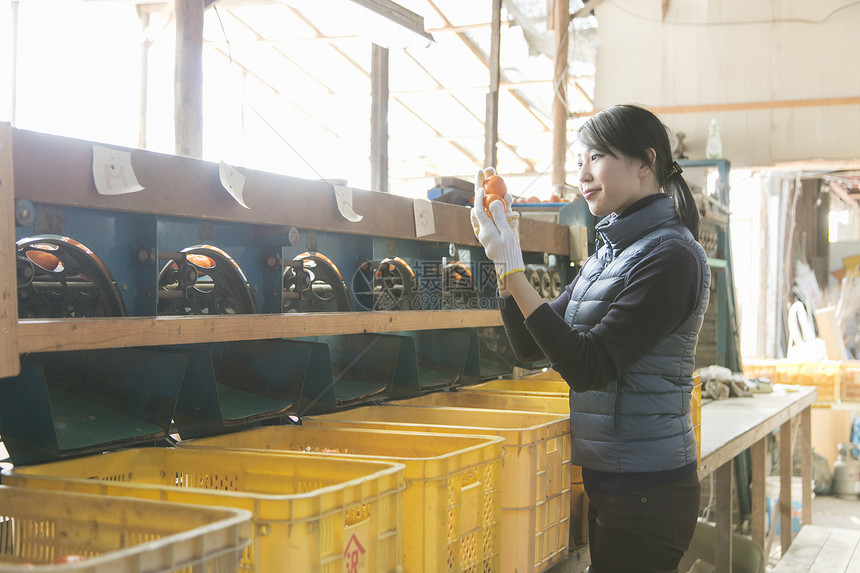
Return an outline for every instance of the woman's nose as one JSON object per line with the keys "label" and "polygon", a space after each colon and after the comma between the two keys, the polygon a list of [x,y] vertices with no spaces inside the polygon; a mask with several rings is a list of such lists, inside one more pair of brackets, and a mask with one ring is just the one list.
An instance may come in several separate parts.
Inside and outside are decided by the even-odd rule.
{"label": "woman's nose", "polygon": [[577,176],[578,181],[583,182],[590,180],[590,173],[588,169],[584,166],[579,169]]}

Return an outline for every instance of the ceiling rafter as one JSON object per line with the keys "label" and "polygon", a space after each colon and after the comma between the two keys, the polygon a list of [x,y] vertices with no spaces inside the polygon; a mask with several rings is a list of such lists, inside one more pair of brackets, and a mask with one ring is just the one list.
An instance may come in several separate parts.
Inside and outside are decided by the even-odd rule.
{"label": "ceiling rafter", "polygon": [[[237,61],[229,47],[244,44],[270,47],[278,57],[289,63],[312,82],[346,106],[348,112],[364,118],[369,117],[369,110],[363,110],[341,94],[322,78],[316,76],[313,70],[300,65],[287,48],[300,48],[302,43],[326,42],[330,49],[364,77],[369,78],[371,74],[339,40],[348,41],[362,36],[347,33],[337,36],[327,36],[302,11],[284,2],[272,2],[285,12],[279,12],[279,18],[288,14],[304,24],[313,36],[302,38],[266,38],[254,28],[253,19],[247,20],[231,8],[246,6],[244,2],[233,0],[204,0],[207,7],[215,6],[252,34],[253,38],[239,38],[229,43],[212,40],[206,41],[217,53],[233,62],[244,72],[277,95],[290,96],[265,79],[267,73],[262,69],[255,73],[248,67],[254,63],[242,56],[247,65]],[[390,90],[389,97],[411,116],[427,128],[431,137],[450,146],[471,164],[482,168],[483,161],[468,149],[474,144],[474,137],[453,134],[431,114],[423,117],[407,103],[409,94],[446,94],[482,126],[484,120],[475,114],[463,98],[466,92],[487,89],[487,85],[473,85],[454,87],[443,85],[439,78],[422,64],[418,55],[404,50],[410,65],[415,66],[432,81],[430,88]],[[550,120],[522,89],[529,87],[551,86],[553,79],[542,79],[514,82],[502,71],[500,88],[511,96],[526,112],[541,130],[534,130],[526,117],[522,118],[524,129],[499,135],[499,144],[509,153],[507,161],[515,161],[510,170],[520,172],[514,165],[519,164],[525,173],[536,173],[538,160],[521,154],[527,148],[517,144],[517,136],[533,137],[551,133]],[[438,0],[425,0],[427,6],[437,14],[442,25],[427,29],[432,33],[449,33],[489,71],[488,58],[470,32],[487,28],[490,24],[482,22],[455,26],[440,9]],[[310,112],[311,106],[289,100],[289,105],[328,133],[344,142],[361,157],[368,158],[368,153],[353,144],[333,126],[326,125],[325,118]],[[593,74],[568,77],[569,89],[593,109],[593,102],[578,81],[593,82]],[[421,169],[427,176],[438,175],[433,169],[442,165],[420,157]],[[453,155],[451,160],[459,172],[463,167]],[[391,136],[392,142],[405,143],[402,138]],[[516,23],[509,20],[501,23],[508,28]],[[595,6],[601,1],[592,0],[586,3]],[[415,141],[409,140],[408,147],[414,147]]]}
{"label": "ceiling rafter", "polygon": [[[322,126],[331,134],[339,139],[347,142],[348,146],[358,152],[362,157],[369,158],[367,152],[351,144],[348,138],[338,133],[333,129],[318,120],[300,105],[292,101],[290,103],[305,115],[314,119],[317,124]],[[303,68],[281,51],[276,49],[275,52],[281,57],[288,61],[313,81],[319,85],[331,95],[336,95],[336,92],[320,80]],[[226,13],[237,22],[257,37],[262,37],[255,29],[228,9]],[[264,85],[275,91],[279,95],[286,95],[268,82],[263,81]],[[358,114],[362,112],[343,98],[339,98],[345,103],[353,108]],[[258,74],[253,74],[258,81],[262,81]],[[232,60],[236,59],[230,54],[226,54]],[[242,66],[243,70],[248,71],[247,66]]]}
{"label": "ceiling rafter", "polygon": [[[273,48],[276,53],[298,69],[310,79],[322,87],[327,93],[336,97],[361,117],[369,120],[368,113],[352,104],[349,100],[341,96],[333,89],[278,48]],[[259,32],[232,11],[228,11],[229,15],[256,37],[261,38]],[[350,143],[347,137],[337,134],[326,126],[327,130],[340,139],[344,140],[351,148],[360,153],[362,157],[369,159],[369,155],[366,150],[362,150]],[[345,58],[364,75],[369,78],[369,74],[356,62],[338,48],[332,46],[341,56]],[[317,34],[322,33],[312,23],[302,16],[303,21]],[[295,102],[291,102],[293,106],[301,110],[306,116],[313,117],[311,113]],[[263,83],[280,95],[281,92],[266,82]],[[421,119],[414,111],[410,109],[401,101],[400,103],[417,117]],[[438,138],[445,139],[438,131],[434,130]],[[325,125],[317,119],[316,124]],[[461,146],[454,146],[461,152]],[[434,129],[430,125],[424,122],[429,128]],[[397,142],[396,137],[391,138]],[[292,7],[287,7],[292,11]]]}
{"label": "ceiling rafter", "polygon": [[830,191],[839,197],[846,204],[855,208],[860,208],[860,204],[850,191],[846,189],[836,181],[830,180],[828,184]]}
{"label": "ceiling rafter", "polygon": [[[535,167],[533,162],[521,156],[515,147],[508,142],[503,140],[499,134],[499,143],[509,150],[515,157],[526,165],[528,170],[532,170]],[[445,88],[445,86],[422,65],[412,54],[407,51],[406,55],[416,66],[428,75],[438,88]],[[484,120],[473,113],[471,109],[455,95],[452,93],[448,94],[470,115],[483,126]],[[478,168],[484,168],[483,161],[479,161]]]}
{"label": "ceiling rafter", "polygon": [[[483,162],[479,160],[464,147],[458,143],[445,137],[442,133],[419,114],[414,111],[409,105],[400,98],[396,97],[391,97],[412,115],[432,131],[436,137],[446,142],[472,162],[481,167]],[[348,61],[352,65],[369,79],[369,74],[363,67],[350,57],[338,47],[332,45],[332,47]],[[321,31],[311,22],[302,16],[302,21],[316,34],[322,36]],[[431,77],[438,85],[438,81],[422,67],[420,68]],[[298,12],[294,8],[287,6],[288,9],[294,13]]]}
{"label": "ceiling rafter", "polygon": [[594,9],[606,0],[585,0],[584,5],[572,14],[570,16],[571,21],[576,18],[585,17],[589,15]]}
{"label": "ceiling rafter", "polygon": [[[414,94],[444,92],[471,91],[482,90],[486,90],[487,85],[449,86],[440,86],[433,88],[424,88],[392,90],[392,93],[405,94]],[[553,79],[540,79],[538,80],[527,80],[519,82],[508,82],[500,83],[500,88],[510,91],[525,86],[543,86],[553,84]],[[593,78],[593,75],[576,76],[582,78]]]}
{"label": "ceiling rafter", "polygon": [[[549,131],[551,130],[550,126],[534,112],[538,108],[532,102],[517,90],[511,90],[511,95],[537,120]],[[489,63],[487,57],[473,41],[463,32],[455,32],[456,37],[462,41],[467,47],[479,60],[489,71]],[[438,7],[433,0],[425,0],[443,21],[447,27],[453,27],[450,21]],[[511,82],[502,70],[500,73],[500,80],[504,82]]]}
{"label": "ceiling rafter", "polygon": [[[365,158],[369,160],[368,153],[352,144],[349,139],[337,133],[324,123],[297,104],[287,99],[287,103],[331,135],[346,142],[347,146],[351,148]],[[276,95],[286,95],[277,88],[268,82],[256,73],[240,62],[233,56],[220,48],[215,48],[215,52],[221,55],[230,62],[230,64],[234,65],[269,89]],[[255,113],[260,113],[255,109]]]}

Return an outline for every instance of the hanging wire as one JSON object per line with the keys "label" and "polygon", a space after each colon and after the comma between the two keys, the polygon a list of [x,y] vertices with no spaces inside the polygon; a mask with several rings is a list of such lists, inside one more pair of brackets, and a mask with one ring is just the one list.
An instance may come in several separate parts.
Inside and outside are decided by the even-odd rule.
{"label": "hanging wire", "polygon": [[264,124],[271,129],[274,134],[290,149],[316,174],[319,179],[328,183],[330,182],[321,175],[307,159],[284,137],[279,130],[268,121],[254,106],[247,104],[249,108],[253,111]]}
{"label": "hanging wire", "polygon": [[217,5],[213,5],[213,9],[215,13],[218,20],[227,49],[227,53],[229,61],[232,65],[233,62],[231,45],[224,25],[219,11]]}

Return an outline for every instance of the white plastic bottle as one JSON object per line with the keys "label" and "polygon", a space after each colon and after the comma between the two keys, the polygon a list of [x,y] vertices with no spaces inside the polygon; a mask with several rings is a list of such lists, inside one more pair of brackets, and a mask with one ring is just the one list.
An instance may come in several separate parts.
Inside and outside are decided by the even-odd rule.
{"label": "white plastic bottle", "polygon": [[721,138],[719,125],[716,118],[712,118],[709,128],[709,133],[706,145],[706,157],[709,159],[721,159],[723,155]]}

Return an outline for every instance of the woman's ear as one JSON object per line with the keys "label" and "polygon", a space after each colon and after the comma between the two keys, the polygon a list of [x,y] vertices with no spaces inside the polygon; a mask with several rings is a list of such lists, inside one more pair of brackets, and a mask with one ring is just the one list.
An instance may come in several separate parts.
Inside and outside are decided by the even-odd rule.
{"label": "woman's ear", "polygon": [[645,153],[648,158],[648,162],[643,162],[641,167],[646,170],[650,170],[656,174],[654,168],[656,160],[656,152],[654,148],[646,148]]}

